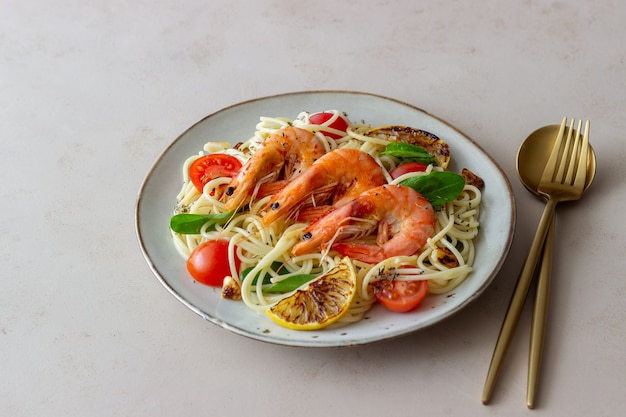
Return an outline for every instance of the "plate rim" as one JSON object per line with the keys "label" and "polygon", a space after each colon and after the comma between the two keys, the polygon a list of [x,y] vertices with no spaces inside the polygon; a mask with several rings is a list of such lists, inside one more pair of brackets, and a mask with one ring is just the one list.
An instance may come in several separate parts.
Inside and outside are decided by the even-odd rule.
{"label": "plate rim", "polygon": [[[401,100],[378,94],[358,91],[335,89],[327,89],[286,92],[258,97],[249,99],[225,106],[201,118],[185,129],[163,149],[154,161],[142,181],[137,193],[134,212],[135,232],[144,260],[161,285],[182,304],[205,320],[215,325],[231,332],[254,340],[276,345],[313,348],[318,347],[349,347],[392,340],[418,332],[453,317],[478,298],[493,281],[500,271],[510,252],[515,232],[517,217],[515,198],[510,180],[502,168],[492,156],[478,143],[471,137],[447,121],[419,107]],[[144,198],[144,191],[152,175],[169,151],[192,130],[207,120],[237,107],[248,105],[257,102],[301,95],[314,95],[316,94],[342,94],[369,97],[389,101],[422,113],[451,129],[468,141],[488,159],[498,172],[506,187],[510,209],[508,214],[511,219],[503,249],[488,278],[470,295],[444,316],[436,320],[432,320],[417,328],[406,331],[366,340],[347,339],[343,342],[316,341],[314,338],[306,341],[274,339],[234,325],[217,317],[208,314],[188,300],[174,288],[165,278],[148,252],[141,229],[140,220],[140,211]]]}

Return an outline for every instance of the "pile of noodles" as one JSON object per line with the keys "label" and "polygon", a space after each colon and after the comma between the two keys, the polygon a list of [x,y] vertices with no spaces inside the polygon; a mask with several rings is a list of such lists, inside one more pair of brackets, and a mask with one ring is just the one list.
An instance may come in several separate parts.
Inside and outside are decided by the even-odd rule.
{"label": "pile of noodles", "polygon": [[[240,285],[243,302],[252,309],[262,311],[290,294],[263,293],[263,280],[259,279],[255,286],[252,279],[241,280],[238,273],[246,268],[254,267],[248,276],[263,276],[270,273],[273,283],[298,274],[322,274],[335,266],[342,257],[334,251],[310,253],[300,256],[292,256],[291,249],[299,240],[307,224],[284,220],[265,225],[260,221],[271,195],[254,201],[225,224],[208,231],[210,224],[206,224],[200,235],[183,235],[171,232],[178,252],[186,259],[194,248],[205,241],[220,238],[229,240],[229,257],[232,277]],[[357,292],[348,313],[340,320],[340,324],[358,321],[376,300],[369,285],[376,280],[385,279],[428,280],[429,293],[440,294],[449,292],[465,280],[471,272],[475,256],[473,239],[478,235],[481,192],[476,186],[467,184],[457,199],[435,209],[435,233],[415,255],[392,257],[374,265],[353,260],[357,278]],[[202,151],[186,160],[182,167],[184,184],[177,198],[175,213],[217,214],[226,212],[223,201],[219,200],[219,193],[212,192],[230,182],[230,178],[218,178],[206,184],[202,193],[195,188],[188,177],[188,167],[199,156],[212,153],[222,153],[234,156],[244,164],[270,134],[289,125],[311,131],[321,139],[327,152],[339,148],[359,149],[371,155],[381,166],[388,183],[395,184],[412,175],[424,175],[441,167],[430,165],[425,172],[408,174],[393,180],[388,173],[399,163],[396,158],[380,154],[390,141],[365,135],[373,127],[362,124],[351,124],[346,133],[310,123],[308,112],[302,112],[296,119],[261,117],[253,137],[235,148],[227,142],[208,142]],[[324,136],[321,131],[345,134],[341,139],[334,139]],[[283,265],[279,274],[271,268],[277,262]],[[235,256],[241,260],[240,271],[235,270]],[[333,123],[332,118],[323,125]],[[335,111],[335,119],[341,113]]]}

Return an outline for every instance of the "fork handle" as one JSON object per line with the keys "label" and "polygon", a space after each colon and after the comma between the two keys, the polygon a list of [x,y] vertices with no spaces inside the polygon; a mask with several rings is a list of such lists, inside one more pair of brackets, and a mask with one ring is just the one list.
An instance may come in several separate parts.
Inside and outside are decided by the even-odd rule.
{"label": "fork handle", "polygon": [[536,396],[538,380],[541,366],[548,307],[552,261],[552,253],[555,218],[551,223],[544,245],[540,268],[537,280],[537,286],[531,328],[528,375],[527,392],[527,407],[531,409],[535,407]]}
{"label": "fork handle", "polygon": [[547,201],[526,260],[524,264],[516,285],[495,346],[482,395],[482,401],[484,405],[489,403],[495,384],[500,372],[501,366],[511,341],[527,296],[529,289],[549,227],[554,218],[555,210],[558,200],[550,197]]}

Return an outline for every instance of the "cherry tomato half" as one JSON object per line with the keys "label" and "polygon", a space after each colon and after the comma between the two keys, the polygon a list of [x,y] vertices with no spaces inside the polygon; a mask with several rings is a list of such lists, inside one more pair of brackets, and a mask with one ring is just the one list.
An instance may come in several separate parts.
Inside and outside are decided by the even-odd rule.
{"label": "cherry tomato half", "polygon": [[236,158],[229,155],[216,153],[199,157],[189,166],[189,175],[190,179],[196,188],[202,192],[205,184],[211,180],[220,177],[234,177],[238,173],[242,166],[241,162]]}
{"label": "cherry tomato half", "polygon": [[393,179],[395,179],[405,174],[413,172],[424,172],[427,168],[427,166],[421,163],[417,162],[407,162],[397,166],[391,170],[390,175]]}
{"label": "cherry tomato half", "polygon": [[[197,281],[205,285],[221,287],[225,277],[231,275],[228,256],[228,249],[229,241],[222,239],[217,240],[212,240],[202,243],[192,251],[187,261],[187,268],[192,277]],[[235,256],[236,270],[239,271],[241,261]]]}
{"label": "cherry tomato half", "polygon": [[[316,113],[310,115],[309,118],[310,123],[318,125],[323,125],[331,119],[335,114],[335,112],[325,111]],[[337,119],[331,123],[326,126],[340,131],[345,132],[350,124],[351,124],[349,120],[342,115],[338,115]],[[338,139],[342,137],[342,135],[338,135],[334,133],[327,132],[323,132],[325,135],[334,139]]]}
{"label": "cherry tomato half", "polygon": [[422,301],[427,293],[429,283],[425,280],[413,280],[409,281],[401,280],[382,280],[374,283],[374,293],[380,303],[390,311],[399,312],[407,312],[416,309]]}

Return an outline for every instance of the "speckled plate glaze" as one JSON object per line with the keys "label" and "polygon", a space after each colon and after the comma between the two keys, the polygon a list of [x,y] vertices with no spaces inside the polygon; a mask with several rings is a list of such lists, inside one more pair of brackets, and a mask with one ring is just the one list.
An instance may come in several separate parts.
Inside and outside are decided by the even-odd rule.
{"label": "speckled plate glaze", "polygon": [[[283,345],[310,347],[334,347],[359,345],[398,337],[433,325],[457,313],[480,295],[495,277],[507,255],[512,241],[515,219],[514,199],[509,181],[495,161],[481,149],[479,145],[462,133],[442,120],[418,108],[390,98],[358,92],[332,91],[315,91],[284,94],[247,101],[221,110],[202,119],[180,135],[159,157],[141,185],[136,206],[136,232],[147,263],[158,279],[175,298],[203,318],[232,332],[261,341]],[[449,169],[458,172],[465,166],[486,180],[481,215],[481,232],[476,241],[476,258],[473,271],[465,282],[449,294],[427,297],[418,310],[407,314],[392,314],[376,304],[360,322],[340,328],[315,331],[296,331],[283,328],[272,322],[267,316],[252,311],[242,303],[222,299],[219,291],[194,282],[187,273],[184,261],[177,252],[171,240],[168,227],[175,203],[175,197],[181,186],[181,165],[186,158],[202,149],[203,144],[213,140],[237,142],[245,140],[252,135],[260,116],[281,116],[295,118],[300,111],[315,112],[335,108],[346,113],[352,121],[363,121],[371,125],[405,125],[429,131],[444,139],[451,148],[452,160]]]}

